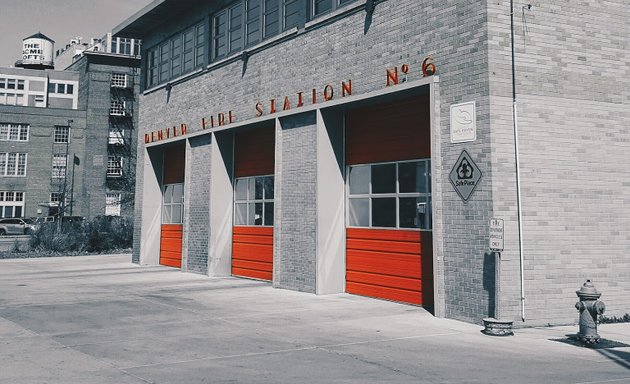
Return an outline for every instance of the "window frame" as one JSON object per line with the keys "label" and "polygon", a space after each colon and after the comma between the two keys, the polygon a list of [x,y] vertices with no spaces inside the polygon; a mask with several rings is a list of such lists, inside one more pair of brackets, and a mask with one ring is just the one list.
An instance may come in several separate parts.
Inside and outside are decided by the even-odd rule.
{"label": "window frame", "polygon": [[[24,177],[26,176],[28,160],[28,153],[8,152],[0,152],[0,177]],[[14,172],[8,172],[11,168]]]}
{"label": "window frame", "polygon": [[52,165],[51,178],[56,179],[62,179],[66,177],[67,170],[68,166],[68,155],[61,153],[54,153],[52,160]]}
{"label": "window frame", "polygon": [[[163,224],[183,224],[184,218],[184,206],[185,194],[184,183],[172,183],[168,184],[164,184],[162,187],[161,222]],[[180,202],[174,202],[172,199],[167,202],[166,198],[166,194],[168,187],[173,187],[173,192],[176,188],[181,190]],[[173,216],[173,209],[179,207],[179,213],[180,221],[175,222],[172,220]],[[165,216],[168,209],[170,219],[165,221]]]}
{"label": "window frame", "polygon": [[[425,231],[432,231],[433,227],[432,200],[432,179],[431,158],[418,159],[372,163],[364,164],[354,164],[346,166],[346,181],[345,186],[346,192],[346,227],[351,228],[383,229],[398,230]],[[417,163],[422,161],[426,166],[425,184],[428,190],[425,192],[400,192],[400,164],[411,163]],[[425,219],[424,227],[405,227],[401,226],[400,206],[400,199],[409,198],[424,199],[427,217]],[[395,179],[395,192],[379,193],[373,192],[372,173],[372,166],[389,165],[396,164]],[[373,226],[373,200],[380,198],[394,198],[396,203],[395,210],[396,226]],[[351,225],[350,220],[350,205],[352,199],[368,199],[368,226]],[[369,181],[367,193],[357,193],[351,194],[350,190],[351,172],[351,168],[369,167]]]}
{"label": "window frame", "polygon": [[[233,225],[236,226],[259,227],[274,227],[275,221],[275,177],[272,173],[267,175],[260,175],[240,177],[234,179],[233,202]],[[254,206],[254,221],[255,219],[255,204],[262,204],[262,214],[260,218],[262,224],[252,224],[248,223],[250,217],[249,210]],[[240,181],[244,181],[247,180],[247,191],[245,199],[239,199],[237,195],[237,187]],[[246,224],[238,223],[237,207],[240,203],[246,206],[245,218]],[[262,183],[263,187],[262,192],[262,198],[256,198],[255,193],[255,187],[256,179],[262,179]],[[269,198],[264,187],[265,185],[265,179],[271,179],[273,185],[274,195]],[[265,224],[266,212],[265,208],[266,204],[272,204],[272,215],[271,224]],[[252,182],[254,194],[253,198],[249,195],[252,190]]]}
{"label": "window frame", "polygon": [[125,73],[116,72],[112,72],[111,77],[111,81],[110,83],[112,88],[127,88],[128,79],[128,75]]}
{"label": "window frame", "polygon": [[[30,135],[30,124],[12,123],[0,123],[0,141],[9,141],[28,142]],[[11,139],[13,131],[16,131],[15,139]]]}
{"label": "window frame", "polygon": [[106,192],[105,205],[105,216],[121,216],[122,206],[122,193],[118,192]]}
{"label": "window frame", "polygon": [[[145,84],[145,88],[150,88],[155,87],[193,72],[197,69],[206,66],[206,50],[210,48],[206,44],[207,39],[205,38],[208,33],[206,29],[207,17],[194,23],[174,34],[162,40],[158,43],[147,49],[146,71]],[[192,38],[191,47],[187,50],[185,49],[186,37],[189,33]],[[192,62],[192,66],[186,68],[184,59],[189,52]],[[178,70],[175,74],[173,71],[175,60],[178,60]],[[173,48],[176,41],[178,45],[178,49],[175,55]]]}
{"label": "window frame", "polygon": [[[0,191],[0,218],[19,218],[24,217],[25,197],[26,192],[22,191],[6,191],[2,190],[4,191]],[[11,212],[11,216],[6,216],[7,212]],[[10,211],[6,210],[10,207]]]}
{"label": "window frame", "polygon": [[[66,144],[70,143],[70,126],[66,125],[55,125],[53,129],[53,142],[56,143],[61,143]],[[60,131],[61,129],[65,130],[61,133]]]}
{"label": "window frame", "polygon": [[123,157],[114,155],[108,155],[107,164],[107,168],[106,173],[107,177],[123,177]]}

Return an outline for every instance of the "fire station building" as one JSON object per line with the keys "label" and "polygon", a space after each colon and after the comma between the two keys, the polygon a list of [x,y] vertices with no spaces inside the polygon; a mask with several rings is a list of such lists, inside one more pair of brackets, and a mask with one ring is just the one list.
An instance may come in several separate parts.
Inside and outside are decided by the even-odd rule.
{"label": "fire station building", "polygon": [[[610,315],[625,314],[630,307],[630,200],[627,149],[630,138],[630,64],[622,1],[573,5],[554,0],[515,10],[515,67],[511,65],[510,1],[470,2],[393,0],[236,0],[230,1],[156,0],[114,29],[115,36],[143,38],[143,76],[140,102],[135,234],[133,261],[142,265],[164,265],[213,277],[234,276],[270,281],[274,287],[319,294],[348,293],[424,306],[437,316],[479,322],[481,318],[498,315],[528,325],[571,323],[577,319],[575,292],[588,277],[602,293]],[[512,72],[517,90],[518,147],[514,135]]]}

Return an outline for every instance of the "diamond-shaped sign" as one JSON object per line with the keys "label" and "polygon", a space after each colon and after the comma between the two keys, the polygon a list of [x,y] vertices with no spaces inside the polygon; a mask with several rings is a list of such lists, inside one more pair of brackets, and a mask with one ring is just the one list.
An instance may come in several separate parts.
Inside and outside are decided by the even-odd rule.
{"label": "diamond-shaped sign", "polygon": [[449,175],[449,179],[455,190],[465,203],[467,202],[479,183],[482,176],[481,172],[468,153],[464,150],[463,150]]}

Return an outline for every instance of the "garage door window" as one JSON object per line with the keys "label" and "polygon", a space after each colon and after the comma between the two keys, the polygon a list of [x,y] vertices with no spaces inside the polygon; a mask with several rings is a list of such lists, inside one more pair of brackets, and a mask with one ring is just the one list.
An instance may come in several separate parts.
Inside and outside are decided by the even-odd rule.
{"label": "garage door window", "polygon": [[179,224],[183,223],[183,215],[184,197],[183,193],[184,189],[184,185],[180,183],[178,184],[166,184],[164,187],[163,197],[162,224]]}
{"label": "garage door window", "polygon": [[274,218],[274,176],[256,176],[254,177],[245,177],[236,179],[235,190],[235,225],[268,226],[273,226]]}
{"label": "garage door window", "polygon": [[414,229],[431,230],[431,187],[430,160],[421,160],[350,166],[348,172],[348,226],[353,227]]}

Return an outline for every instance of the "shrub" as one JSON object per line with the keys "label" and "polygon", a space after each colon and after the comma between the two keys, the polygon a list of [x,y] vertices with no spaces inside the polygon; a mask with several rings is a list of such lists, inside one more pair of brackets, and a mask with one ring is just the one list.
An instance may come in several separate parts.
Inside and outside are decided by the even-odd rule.
{"label": "shrub", "polygon": [[31,235],[29,246],[32,251],[48,253],[80,253],[84,252],[97,253],[119,249],[130,248],[132,244],[133,224],[131,218],[99,216],[89,221],[63,222],[60,228],[58,223],[45,223],[40,226],[39,230]]}

